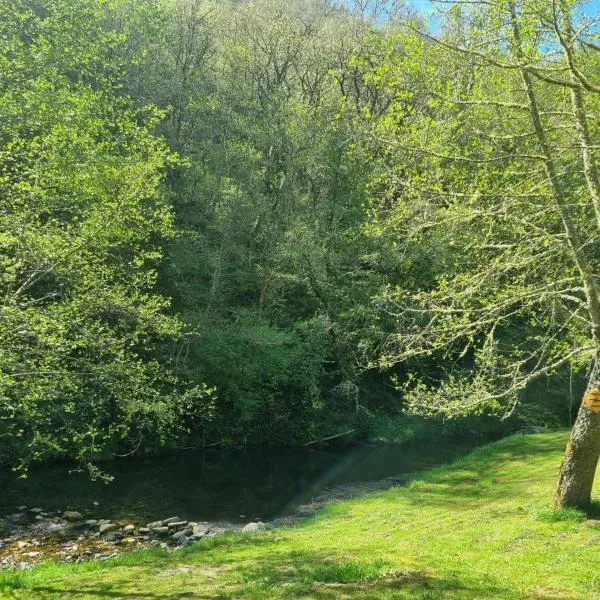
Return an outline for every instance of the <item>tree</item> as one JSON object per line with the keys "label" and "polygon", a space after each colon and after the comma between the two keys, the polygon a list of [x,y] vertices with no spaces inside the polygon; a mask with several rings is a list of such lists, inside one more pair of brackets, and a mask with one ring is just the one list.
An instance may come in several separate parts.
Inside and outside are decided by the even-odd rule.
{"label": "tree", "polygon": [[197,402],[209,395],[203,388],[184,390],[168,367],[169,359],[161,350],[166,342],[181,337],[181,324],[168,314],[169,301],[156,292],[157,266],[162,258],[161,241],[173,235],[173,216],[164,196],[164,172],[175,157],[152,131],[162,115],[151,107],[140,111],[121,93],[123,69],[118,54],[124,35],[107,26],[116,4],[93,0],[49,0],[43,3],[21,0],[0,5],[0,109],[4,122],[0,138],[0,324],[0,436],[3,440],[1,461],[20,466],[58,456],[68,456],[88,465],[93,472],[95,458],[145,445],[161,445],[182,422],[183,414],[199,410]]}
{"label": "tree", "polygon": [[593,17],[585,13],[582,3],[568,1],[498,0],[458,4],[447,11],[444,29],[438,37],[409,26],[410,34],[398,39],[389,60],[375,75],[382,87],[391,87],[411,98],[411,108],[400,105],[379,125],[378,136],[398,154],[396,173],[386,199],[378,204],[373,230],[396,236],[409,269],[425,259],[432,262],[431,277],[391,287],[379,299],[386,313],[397,319],[398,333],[388,339],[379,363],[386,367],[416,356],[437,356],[447,367],[434,386],[424,378],[404,384],[414,410],[459,413],[491,410],[506,415],[514,411],[524,393],[537,379],[552,377],[568,364],[578,371],[588,369],[590,394],[581,405],[561,469],[556,499],[556,506],[588,506],[600,448],[600,420],[592,401],[599,383],[597,368],[600,346],[599,254],[596,246],[600,229],[600,190],[596,151],[597,128],[592,117],[598,107],[596,74],[599,56]]}

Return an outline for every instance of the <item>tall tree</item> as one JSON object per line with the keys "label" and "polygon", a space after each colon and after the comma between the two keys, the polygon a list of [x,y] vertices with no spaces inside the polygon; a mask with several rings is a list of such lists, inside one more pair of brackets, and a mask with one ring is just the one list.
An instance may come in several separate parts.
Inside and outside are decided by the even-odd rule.
{"label": "tall tree", "polygon": [[[381,299],[386,310],[398,320],[399,333],[388,340],[380,364],[390,365],[414,356],[434,355],[447,362],[448,374],[434,387],[423,381],[406,386],[413,408],[456,413],[486,410],[510,413],[534,380],[551,376],[568,364],[579,370],[590,368],[589,390],[581,406],[561,470],[556,499],[557,506],[588,506],[600,448],[600,416],[593,401],[598,383],[600,300],[598,284],[599,191],[595,139],[598,131],[592,116],[598,107],[596,72],[598,61],[593,15],[585,12],[583,3],[567,1],[496,0],[455,5],[448,12],[444,29],[438,37],[413,28],[409,37],[399,39],[392,53],[395,68],[387,64],[377,72],[382,85],[401,89],[415,100],[419,110],[399,108],[381,124],[380,134],[400,157],[390,194],[395,200],[379,206],[377,229],[399,235],[406,260],[433,260],[432,280],[390,289]],[[417,76],[416,69],[425,65],[426,78]]]}

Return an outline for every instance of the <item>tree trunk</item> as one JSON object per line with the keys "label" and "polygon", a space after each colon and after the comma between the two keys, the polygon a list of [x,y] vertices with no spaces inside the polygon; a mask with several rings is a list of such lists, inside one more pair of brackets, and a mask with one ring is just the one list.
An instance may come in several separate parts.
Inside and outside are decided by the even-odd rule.
{"label": "tree trunk", "polygon": [[556,508],[572,507],[583,508],[590,506],[592,488],[600,451],[600,412],[594,412],[599,408],[592,409],[588,403],[594,404],[597,397],[592,394],[595,390],[588,392],[579,410],[570,438],[561,467],[555,501]]}

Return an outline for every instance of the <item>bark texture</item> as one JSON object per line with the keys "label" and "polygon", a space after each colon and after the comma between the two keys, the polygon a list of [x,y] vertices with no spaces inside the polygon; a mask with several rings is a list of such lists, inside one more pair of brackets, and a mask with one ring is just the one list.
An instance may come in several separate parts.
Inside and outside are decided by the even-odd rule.
{"label": "bark texture", "polygon": [[579,410],[564,457],[560,472],[555,500],[555,507],[560,508],[570,507],[584,508],[590,505],[592,488],[600,451],[600,413],[596,413],[583,402]]}

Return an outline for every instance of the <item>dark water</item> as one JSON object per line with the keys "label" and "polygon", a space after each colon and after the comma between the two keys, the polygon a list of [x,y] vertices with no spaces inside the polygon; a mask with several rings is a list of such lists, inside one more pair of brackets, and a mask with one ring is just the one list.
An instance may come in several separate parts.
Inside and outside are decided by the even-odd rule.
{"label": "dark water", "polygon": [[18,480],[9,474],[0,474],[0,515],[14,512],[17,506],[42,507],[47,510],[80,510],[88,518],[126,519],[139,524],[176,515],[185,520],[240,523],[256,519],[266,520],[291,514],[298,505],[305,503],[324,490],[341,484],[370,481],[412,472],[446,463],[481,444],[481,440],[443,440],[430,443],[406,446],[367,445],[327,451],[291,448],[258,448],[212,451],[189,451],[158,458],[126,459],[105,464],[103,468],[115,476],[113,483],[93,482],[83,473],[70,473],[66,465],[54,465],[32,470],[27,480]]}

